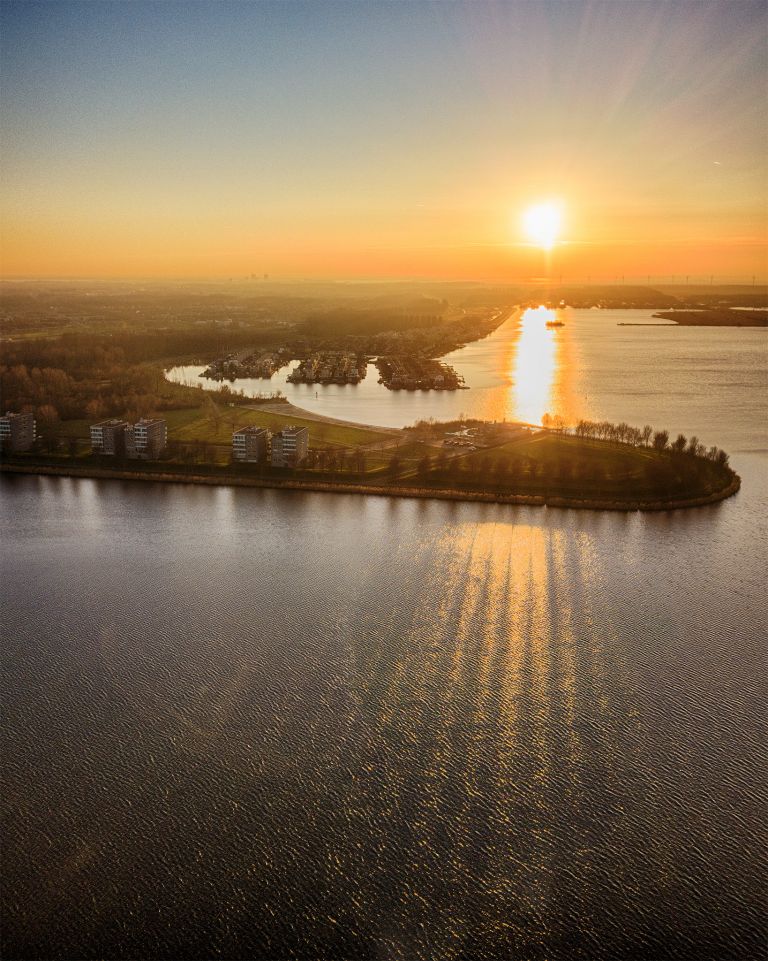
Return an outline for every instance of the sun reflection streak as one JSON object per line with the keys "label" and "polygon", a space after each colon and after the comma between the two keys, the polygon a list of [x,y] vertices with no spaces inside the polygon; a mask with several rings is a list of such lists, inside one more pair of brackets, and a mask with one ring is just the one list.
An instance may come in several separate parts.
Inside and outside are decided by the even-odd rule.
{"label": "sun reflection streak", "polygon": [[526,423],[540,424],[544,413],[552,409],[552,391],[557,367],[559,344],[556,330],[548,328],[546,324],[556,321],[555,311],[541,306],[535,309],[529,308],[523,314],[521,320],[521,331],[517,346],[513,378],[513,418]]}

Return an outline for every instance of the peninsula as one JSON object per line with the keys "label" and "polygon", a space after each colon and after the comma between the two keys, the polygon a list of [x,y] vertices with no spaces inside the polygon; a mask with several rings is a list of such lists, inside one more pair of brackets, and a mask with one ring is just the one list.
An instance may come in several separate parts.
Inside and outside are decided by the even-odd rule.
{"label": "peninsula", "polygon": [[[253,486],[629,510],[665,509],[712,503],[738,491],[739,480],[722,451],[704,448],[696,438],[670,438],[664,430],[582,422],[568,428],[555,417],[536,425],[460,420],[394,430],[320,417],[287,404],[279,389],[251,398],[223,381],[246,375],[269,379],[291,359],[301,362],[290,376],[304,383],[359,384],[374,362],[384,386],[391,390],[458,390],[464,386],[459,374],[440,359],[462,345],[490,335],[527,300],[518,289],[469,285],[299,285],[155,287],[74,283],[61,287],[8,285],[1,291],[3,362],[0,368],[5,410],[36,420],[25,450],[5,449],[2,467],[7,471]],[[168,365],[201,362],[207,363],[208,387],[171,382],[163,374]],[[692,302],[650,291],[654,305],[676,304],[673,320],[719,314],[725,308],[691,311]],[[740,300],[758,303],[759,292],[732,294],[727,316],[736,323],[753,319]],[[103,440],[117,431],[120,443]]]}
{"label": "peninsula", "polygon": [[[422,422],[403,430],[369,427],[312,415],[285,402],[240,408],[226,415],[203,410],[171,427],[172,439],[158,459],[138,461],[83,450],[73,441],[66,453],[37,450],[4,455],[1,467],[6,472],[238,486],[609,510],[665,510],[711,504],[737,493],[741,481],[728,464],[728,455],[716,448],[705,449],[696,438],[677,437],[672,443],[666,431],[584,421],[569,430],[555,418],[545,418],[546,427],[465,419],[446,423]],[[257,463],[238,462],[227,444],[234,422],[258,430],[307,430],[311,445],[301,463],[278,467],[264,458]]]}
{"label": "peninsula", "polygon": [[681,326],[734,327],[768,327],[768,310],[722,307],[692,310],[671,310],[654,313],[655,318],[668,319]]}

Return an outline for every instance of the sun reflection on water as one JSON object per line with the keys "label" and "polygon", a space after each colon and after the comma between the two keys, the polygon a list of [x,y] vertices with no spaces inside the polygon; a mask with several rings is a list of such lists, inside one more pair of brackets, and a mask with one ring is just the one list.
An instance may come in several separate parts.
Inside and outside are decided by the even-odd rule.
{"label": "sun reflection on water", "polygon": [[521,330],[517,345],[514,365],[512,395],[513,419],[539,425],[544,414],[552,409],[552,395],[558,360],[559,348],[558,330],[546,325],[556,323],[556,312],[543,306],[525,310],[521,319]]}

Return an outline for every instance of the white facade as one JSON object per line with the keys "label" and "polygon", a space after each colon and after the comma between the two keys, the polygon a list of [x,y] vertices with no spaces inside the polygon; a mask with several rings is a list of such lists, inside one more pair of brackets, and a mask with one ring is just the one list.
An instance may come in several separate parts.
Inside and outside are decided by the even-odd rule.
{"label": "white facade", "polygon": [[125,433],[129,426],[128,422],[113,418],[99,423],[90,427],[91,444],[93,452],[110,456],[122,456],[125,452]]}
{"label": "white facade", "polygon": [[134,424],[131,429],[132,437],[127,441],[128,456],[147,458],[157,457],[165,448],[167,443],[167,426],[164,419],[142,419]]}
{"label": "white facade", "polygon": [[232,450],[233,458],[238,461],[254,463],[266,461],[268,440],[270,435],[267,429],[254,426],[248,426],[235,431],[232,436]]}
{"label": "white facade", "polygon": [[132,425],[125,421],[110,419],[90,427],[91,446],[95,453],[111,456],[126,456],[130,458],[140,458],[151,459],[157,457],[165,448],[167,441],[167,425],[164,419],[143,419]]}
{"label": "white facade", "polygon": [[36,423],[33,413],[17,413],[7,412],[0,420],[0,449],[13,452],[19,452],[29,450],[34,444],[36,437]]}
{"label": "white facade", "polygon": [[309,429],[290,426],[273,435],[272,443],[272,452],[271,461],[272,465],[277,467],[296,466],[304,461],[308,453]]}

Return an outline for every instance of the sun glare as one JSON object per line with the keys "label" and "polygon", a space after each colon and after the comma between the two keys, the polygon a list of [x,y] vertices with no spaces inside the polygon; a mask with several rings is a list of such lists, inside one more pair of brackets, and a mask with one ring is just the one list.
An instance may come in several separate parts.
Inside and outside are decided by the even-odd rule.
{"label": "sun glare", "polygon": [[546,250],[551,250],[559,236],[562,218],[562,209],[560,204],[553,202],[548,202],[535,205],[528,208],[523,215],[523,225],[525,233],[530,242]]}
{"label": "sun glare", "polygon": [[548,327],[556,318],[555,311],[542,306],[535,309],[528,308],[522,315],[513,376],[514,418],[526,423],[540,424],[544,413],[552,409],[552,390],[556,374],[559,343],[554,330]]}

